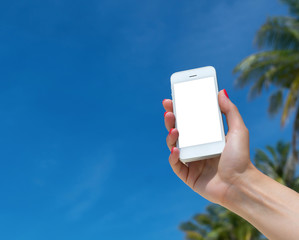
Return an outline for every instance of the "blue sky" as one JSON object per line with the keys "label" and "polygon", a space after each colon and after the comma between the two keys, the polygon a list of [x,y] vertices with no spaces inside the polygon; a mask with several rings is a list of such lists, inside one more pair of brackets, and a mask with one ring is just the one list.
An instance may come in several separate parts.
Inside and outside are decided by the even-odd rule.
{"label": "blue sky", "polygon": [[178,230],[178,225],[204,209],[208,202],[190,190],[173,174],[168,163],[168,150],[165,144],[166,131],[164,127],[162,100],[170,97],[170,75],[174,72],[207,65],[214,65],[218,73],[219,89],[226,88],[229,95],[239,108],[251,134],[251,150],[275,143],[281,139],[290,140],[291,127],[280,129],[279,117],[270,119],[267,114],[267,93],[248,103],[247,88],[242,90],[234,88],[232,70],[239,61],[257,50],[252,46],[255,32],[268,16],[285,14],[287,9],[276,0],[214,0],[163,1],[151,0],[142,1],[132,0],[125,1],[35,0],[0,2],[0,154],[1,159],[0,176],[1,195],[0,202],[0,238],[8,240],[63,239],[136,239],[150,240],[169,239],[176,240],[183,239],[183,233]]}

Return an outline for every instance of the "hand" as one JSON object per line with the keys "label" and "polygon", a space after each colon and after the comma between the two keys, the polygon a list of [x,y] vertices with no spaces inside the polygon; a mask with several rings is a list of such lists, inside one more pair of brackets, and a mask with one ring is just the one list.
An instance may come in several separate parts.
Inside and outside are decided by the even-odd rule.
{"label": "hand", "polygon": [[210,201],[223,205],[230,188],[247,170],[254,168],[254,167],[250,160],[249,147],[249,133],[237,108],[229,99],[222,89],[218,95],[218,100],[221,111],[225,114],[228,126],[228,132],[226,136],[226,144],[222,154],[218,157],[188,163],[188,166],[184,165],[179,159],[179,149],[175,147],[179,134],[177,129],[174,129],[175,123],[175,117],[173,113],[173,107],[172,102],[169,98],[163,101],[163,105],[166,111],[164,115],[165,121],[165,125],[169,133],[166,139],[168,147],[171,151],[169,158],[170,165],[178,177],[183,181],[192,189],[199,194]]}
{"label": "hand", "polygon": [[163,101],[164,108],[166,109],[165,118],[165,123],[166,127],[169,131],[166,141],[171,153],[169,159],[170,164],[174,172],[190,187],[196,192],[212,202],[217,203],[225,207],[234,212],[248,221],[264,234],[267,238],[275,240],[292,239],[299,239],[299,194],[275,181],[257,170],[250,161],[249,150],[249,133],[239,113],[237,107],[227,98],[224,90],[218,93],[218,100],[221,111],[225,114],[228,126],[228,132],[226,136],[226,145],[220,157],[191,162],[186,167],[179,159],[179,150],[175,146],[179,134],[177,129],[172,129],[175,125],[175,118],[172,107],[172,101],[168,99]]}

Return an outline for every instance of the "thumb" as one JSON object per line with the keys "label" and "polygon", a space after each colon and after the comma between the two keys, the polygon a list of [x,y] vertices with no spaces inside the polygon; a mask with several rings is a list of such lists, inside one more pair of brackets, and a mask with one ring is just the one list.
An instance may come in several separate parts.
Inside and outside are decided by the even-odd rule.
{"label": "thumb", "polygon": [[225,89],[221,90],[218,95],[218,100],[221,111],[225,114],[228,127],[229,131],[236,130],[238,130],[246,128],[246,127],[242,118],[239,112],[237,107],[232,103],[227,94]]}

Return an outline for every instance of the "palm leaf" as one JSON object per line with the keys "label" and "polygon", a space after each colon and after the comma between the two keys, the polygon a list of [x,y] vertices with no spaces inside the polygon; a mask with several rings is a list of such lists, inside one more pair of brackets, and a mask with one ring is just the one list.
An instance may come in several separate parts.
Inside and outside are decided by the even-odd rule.
{"label": "palm leaf", "polygon": [[281,164],[285,164],[286,160],[290,153],[291,144],[290,143],[286,143],[282,141],[278,141],[278,143],[276,145],[277,152],[279,156]]}
{"label": "palm leaf", "polygon": [[191,221],[187,221],[189,222],[182,223],[179,227],[181,230],[186,231],[198,231],[198,226],[192,222]]}
{"label": "palm leaf", "polygon": [[[186,234],[186,239],[191,240],[249,240],[257,240],[264,239],[258,230],[256,229],[246,221],[234,213],[218,205],[213,204],[206,207],[206,214],[198,214],[193,218],[192,225],[190,221],[185,224],[181,224],[181,228]],[[249,235],[252,238],[248,238]]]}
{"label": "palm leaf", "polygon": [[188,231],[186,233],[186,239],[193,240],[205,240],[205,238],[200,234],[196,232]]}
{"label": "palm leaf", "polygon": [[279,163],[278,160],[277,154],[274,148],[273,147],[268,145],[267,147],[266,145],[266,148],[271,155],[273,160],[274,160],[274,164],[278,164]]}
{"label": "palm leaf", "polygon": [[201,223],[197,222],[194,223],[190,221],[186,221],[188,222],[182,223],[179,227],[179,229],[186,232],[195,232],[201,235],[205,235],[207,234],[207,230],[206,232],[207,227],[202,225]]}
{"label": "palm leaf", "polygon": [[276,150],[278,154],[278,163],[274,164],[276,165],[276,171],[277,175],[284,179],[284,182],[286,182],[286,179],[284,174],[284,170],[287,162],[290,156],[291,144],[289,143],[284,143],[283,141],[279,141],[276,145]]}
{"label": "palm leaf", "polygon": [[299,75],[297,75],[297,76],[292,83],[288,94],[285,102],[281,119],[281,123],[283,127],[289,115],[291,110],[293,110],[296,104],[297,98],[298,100],[299,82]]}
{"label": "palm leaf", "polygon": [[274,179],[279,182],[285,185],[288,183],[288,179],[287,179],[285,174],[285,170],[290,153],[291,146],[290,143],[285,143],[281,141],[279,141],[276,145],[275,149],[274,147],[268,146],[266,148],[270,154],[270,156],[265,152],[263,150],[257,149],[254,158],[254,162],[258,168],[266,174]]}
{"label": "palm leaf", "polygon": [[293,187],[292,185],[293,190],[294,190],[299,193],[299,177],[297,177],[293,182]]}
{"label": "palm leaf", "polygon": [[266,174],[274,178],[276,177],[275,170],[276,168],[273,162],[272,161],[268,156],[263,150],[257,149],[254,157],[254,161],[256,166],[262,171]]}
{"label": "palm leaf", "polygon": [[279,90],[271,94],[271,96],[269,98],[269,106],[268,110],[269,114],[273,116],[273,115],[278,113],[278,112],[282,106],[283,102],[283,94],[282,90]]}
{"label": "palm leaf", "polygon": [[298,0],[279,0],[282,2],[288,5],[289,7],[289,12],[297,17],[299,16],[299,4]]}
{"label": "palm leaf", "polygon": [[272,17],[268,18],[266,22],[259,30],[256,35],[255,41],[256,45],[260,48],[266,47],[270,47],[276,49],[299,49],[299,24],[296,19],[290,17],[286,17],[282,16],[283,17]]}
{"label": "palm leaf", "polygon": [[[272,51],[267,51],[253,54],[243,60],[234,68],[233,73],[240,73],[235,82],[235,85],[242,88],[253,80],[259,79],[256,88],[260,91],[263,86],[267,88],[271,83],[275,84],[279,83],[280,85],[283,83],[287,86],[289,85],[285,84],[292,80],[292,76],[289,71],[292,70],[295,64],[299,67],[299,52],[295,52],[290,50],[276,50]],[[293,66],[290,70],[289,66]],[[285,79],[284,82],[280,80]]]}
{"label": "palm leaf", "polygon": [[265,75],[262,75],[252,86],[249,91],[249,99],[252,99],[261,94],[261,93],[263,89],[264,88],[268,89],[268,88],[270,84],[269,84]]}

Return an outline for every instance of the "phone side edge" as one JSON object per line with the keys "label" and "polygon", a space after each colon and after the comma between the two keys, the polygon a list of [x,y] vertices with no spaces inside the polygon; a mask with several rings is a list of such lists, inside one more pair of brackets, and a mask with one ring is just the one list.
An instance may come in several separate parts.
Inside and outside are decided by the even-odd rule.
{"label": "phone side edge", "polygon": [[[178,72],[173,73],[170,77],[171,88],[171,92],[173,107],[173,113],[176,117],[176,112],[175,100],[174,85],[175,80],[178,78]],[[179,148],[179,138],[176,143],[176,147]],[[175,116],[175,128],[177,128],[177,123],[176,118]]]}

